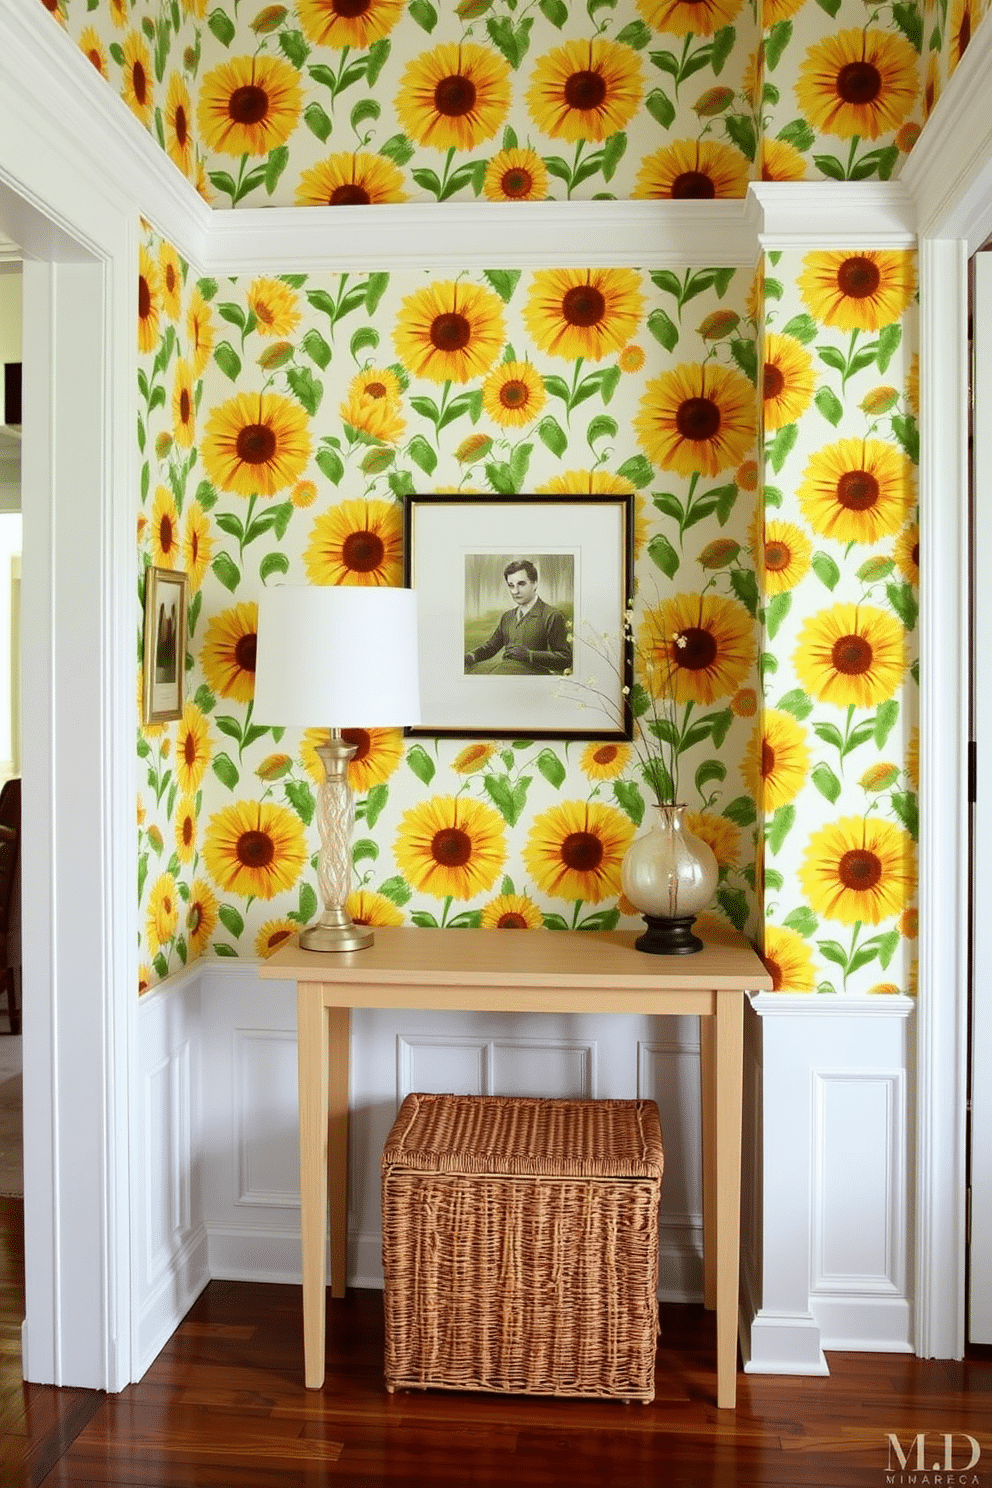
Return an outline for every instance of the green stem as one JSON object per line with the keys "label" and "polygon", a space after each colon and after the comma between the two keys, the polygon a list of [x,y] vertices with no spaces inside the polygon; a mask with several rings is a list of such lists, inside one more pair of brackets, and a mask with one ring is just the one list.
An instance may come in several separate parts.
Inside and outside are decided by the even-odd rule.
{"label": "green stem", "polygon": [[857,147],[860,142],[860,137],[856,135],[852,137],[847,166],[846,175],[846,179],[852,179],[852,174],[855,162],[855,158]]}
{"label": "green stem", "polygon": [[437,198],[439,202],[444,199],[444,192],[448,182],[449,174],[455,151],[455,147],[451,146],[448,150],[445,160]]}
{"label": "green stem", "polygon": [[850,950],[848,956],[847,965],[844,970],[843,986],[846,991],[848,977],[848,970],[853,959],[859,934],[863,924],[858,920],[854,925],[851,942]]}
{"label": "green stem", "polygon": [[842,391],[846,389],[846,384],[851,373],[856,342],[860,331],[855,327],[851,334],[851,338],[845,367],[842,377]]}
{"label": "green stem", "polygon": [[579,378],[583,359],[580,355],[575,361],[574,368],[572,385],[566,406],[566,419],[570,424],[570,416],[578,390]]}
{"label": "green stem", "polygon": [[684,534],[692,509],[692,505],[696,489],[700,479],[700,472],[694,471],[691,477],[687,498],[680,521],[680,548],[684,542]]}
{"label": "green stem", "polygon": [[254,510],[254,507],[257,500],[257,493],[253,493],[248,499],[248,503],[245,520],[242,529],[242,535],[239,541],[239,554],[242,564],[244,563],[244,552]]}
{"label": "green stem", "polygon": [[579,898],[575,903],[571,928],[574,931],[578,925],[580,911],[583,901]]}
{"label": "green stem", "polygon": [[253,706],[253,698],[248,702],[247,706],[239,744],[239,763],[243,762],[243,752],[245,745],[245,741],[250,728]]}
{"label": "green stem", "polygon": [[447,917],[453,901],[453,896],[448,895],[445,899],[440,924],[440,928],[444,928],[447,921]]}

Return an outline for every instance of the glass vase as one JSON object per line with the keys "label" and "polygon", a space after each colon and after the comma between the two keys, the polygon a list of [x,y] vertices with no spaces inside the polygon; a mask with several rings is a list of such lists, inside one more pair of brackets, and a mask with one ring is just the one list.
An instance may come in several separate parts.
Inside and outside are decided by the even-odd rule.
{"label": "glass vase", "polygon": [[690,954],[703,949],[703,943],[691,930],[696,915],[713,901],[718,879],[718,865],[710,846],[688,829],[684,822],[685,806],[681,804],[652,805],[650,829],[632,842],[620,867],[623,893],[645,919],[649,929],[634,942],[638,950],[653,954]]}

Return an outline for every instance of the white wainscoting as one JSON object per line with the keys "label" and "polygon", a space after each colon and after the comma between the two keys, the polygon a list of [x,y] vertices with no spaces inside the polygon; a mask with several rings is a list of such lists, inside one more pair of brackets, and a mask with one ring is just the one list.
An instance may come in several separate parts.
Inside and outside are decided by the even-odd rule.
{"label": "white wainscoting", "polygon": [[[746,1367],[753,1372],[826,1373],[825,1348],[900,1349],[909,1348],[907,1104],[909,999],[800,999],[756,997],[747,1014],[745,1090],[742,1337]],[[140,1004],[143,1224],[134,1241],[140,1290],[137,1352],[142,1373],[210,1278],[299,1283],[300,1256],[294,984],[259,980],[251,962],[207,962],[153,989]],[[382,1286],[379,1183],[381,1150],[400,1101],[411,1090],[601,1098],[652,1098],[660,1107],[665,1144],[659,1291],[662,1301],[700,1301],[702,1294],[702,1207],[698,1020],[689,1018],[357,1010],[352,1015],[349,1283],[362,1287]]]}
{"label": "white wainscoting", "polygon": [[911,1351],[913,1338],[912,1291],[908,1271],[911,1182],[908,1113],[914,1003],[909,997],[821,998],[760,994],[747,1003],[745,1034],[745,1114],[742,1294],[742,1345],[746,1371],[763,1373],[828,1374],[825,1350]]}

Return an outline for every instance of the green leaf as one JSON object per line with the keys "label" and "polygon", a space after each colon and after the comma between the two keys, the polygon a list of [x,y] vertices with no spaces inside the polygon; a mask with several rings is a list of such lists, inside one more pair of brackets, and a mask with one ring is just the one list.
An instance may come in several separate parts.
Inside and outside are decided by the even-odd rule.
{"label": "green leaf", "polygon": [[407,765],[423,784],[429,785],[435,775],[435,765],[422,745],[415,744],[408,750],[406,758]]}
{"label": "green leaf", "polygon": [[645,105],[649,114],[666,130],[670,128],[676,117],[676,111],[674,103],[662,89],[652,89],[645,101]]}
{"label": "green leaf", "polygon": [[798,425],[793,422],[780,428],[768,448],[768,456],[775,472],[780,472],[788,455],[796,444],[798,437]]}
{"label": "green leaf", "polygon": [[419,928],[435,929],[438,928],[438,923],[434,915],[428,912],[418,910],[411,913],[411,922]]}
{"label": "green leaf", "polygon": [[245,927],[243,918],[239,911],[232,905],[226,904],[221,904],[218,909],[218,916],[221,922],[232,936],[237,940],[243,935]]}
{"label": "green leaf", "polygon": [[812,148],[816,137],[808,122],[801,118],[790,122],[780,130],[776,138],[791,145],[801,153],[806,153]]}
{"label": "green leaf", "polygon": [[375,98],[366,98],[357,102],[350,113],[350,123],[353,130],[358,134],[360,125],[367,120],[380,118],[381,106]]}
{"label": "green leaf", "polygon": [[208,16],[207,23],[209,30],[225,47],[229,47],[236,33],[236,27],[227,12],[219,8],[215,8]]}
{"label": "green leaf", "polygon": [[369,274],[365,287],[365,308],[370,315],[374,314],[390,282],[390,276],[388,272],[380,271]]}
{"label": "green leaf", "polygon": [[229,342],[223,341],[214,349],[214,360],[222,372],[232,381],[236,381],[240,375],[242,367],[241,359]]}
{"label": "green leaf", "polygon": [[540,752],[536,762],[539,771],[556,789],[560,789],[566,778],[566,771],[564,765],[558,755],[552,749],[546,748]]}
{"label": "green leaf", "polygon": [[814,402],[821,413],[834,427],[838,426],[843,416],[843,406],[834,392],[829,387],[822,385],[815,393]]}
{"label": "green leaf", "polygon": [[587,443],[590,448],[594,447],[596,441],[603,438],[614,438],[618,431],[617,422],[610,416],[601,413],[590,422],[586,432]]}
{"label": "green leaf", "polygon": [[226,552],[221,552],[212,560],[211,567],[212,571],[223,586],[233,593],[240,583],[241,571]]}
{"label": "green leaf", "polygon": [[401,908],[412,898],[412,892],[407,883],[401,876],[397,875],[386,880],[379,885],[379,892]]}
{"label": "green leaf", "polygon": [[521,270],[485,270],[483,276],[504,303],[508,303],[513,295],[521,276]]}
{"label": "green leaf", "polygon": [[802,689],[795,689],[783,695],[777,706],[779,710],[790,712],[799,721],[804,721],[813,712],[813,702]]}
{"label": "green leaf", "polygon": [[323,444],[318,450],[315,457],[317,465],[324,475],[335,485],[339,484],[344,474],[344,465],[342,459],[332,447]]}
{"label": "green leaf", "polygon": [[648,314],[647,323],[648,329],[658,342],[668,351],[672,351],[679,342],[679,332],[676,325],[663,309],[657,307]]}
{"label": "green leaf", "polygon": [[560,31],[569,19],[569,10],[563,0],[539,0],[539,8],[546,19]]}
{"label": "green leaf", "polygon": [[825,762],[821,762],[816,765],[811,773],[811,777],[818,790],[833,804],[838,800],[842,789],[840,781],[832,769]]}
{"label": "green leaf", "polygon": [[408,9],[409,14],[425,32],[431,33],[438,22],[438,13],[429,0],[411,0]]}
{"label": "green leaf", "polygon": [[840,579],[840,571],[836,562],[827,554],[822,551],[818,551],[812,555],[811,566],[821,581],[828,589],[833,590]]}
{"label": "green leaf", "polygon": [[638,826],[642,823],[645,811],[645,803],[643,795],[637,785],[629,781],[618,780],[613,782],[613,793],[618,805],[631,820]]}
{"label": "green leaf", "polygon": [[782,623],[788,614],[791,607],[792,599],[790,590],[773,595],[766,609],[766,629],[769,637],[774,638]]}
{"label": "green leaf", "polygon": [[791,319],[784,328],[783,333],[799,341],[804,345],[811,344],[818,333],[818,326],[813,317],[807,314],[799,314]]}
{"label": "green leaf", "polygon": [[745,605],[752,617],[756,617],[760,599],[756,575],[749,569],[733,569],[730,574],[731,586],[740,601]]}
{"label": "green leaf", "polygon": [[844,742],[843,737],[837,727],[829,722],[815,722],[812,729],[818,737],[839,751],[843,753]]}
{"label": "green leaf", "polygon": [[519,67],[529,47],[529,38],[533,23],[533,17],[525,18],[515,27],[510,17],[490,17],[486,21],[486,28],[491,40],[514,69]]}
{"label": "green leaf", "polygon": [[652,465],[642,454],[630,458],[619,467],[617,474],[631,483],[639,490],[644,489],[652,481],[654,474]]}
{"label": "green leaf", "polygon": [[919,464],[920,448],[918,425],[916,419],[912,416],[893,415],[890,421],[893,433],[906,454],[914,464]]}
{"label": "green leaf", "polygon": [[723,781],[726,777],[727,768],[722,761],[715,759],[709,759],[702,762],[696,770],[694,779],[697,791],[702,794],[706,785],[713,780]]}
{"label": "green leaf", "polygon": [[405,166],[415,154],[415,147],[405,134],[401,133],[390,137],[380,148],[379,153],[401,167]]}
{"label": "green leaf", "polygon": [[292,367],[287,374],[287,382],[298,400],[311,417],[315,416],[323,396],[323,386],[307,367]]}
{"label": "green leaf", "polygon": [[737,931],[743,933],[746,925],[749,913],[749,907],[746,895],[742,889],[734,888],[724,885],[717,890],[716,898],[718,903],[733,926]]}
{"label": "green leaf", "polygon": [[913,792],[893,792],[890,798],[894,811],[914,841],[918,840],[919,832],[918,799]]}
{"label": "green leaf", "polygon": [[662,533],[657,533],[650,541],[648,545],[648,555],[657,567],[669,578],[673,578],[680,565],[680,559],[678,554],[667,538]]}
{"label": "green leaf", "polygon": [[893,356],[901,343],[902,337],[902,327],[898,321],[882,327],[878,337],[877,363],[879,370],[883,373],[887,370]]}
{"label": "green leaf", "polygon": [[329,365],[332,359],[332,350],[329,344],[320,331],[313,326],[305,335],[301,344],[307,354],[323,371]]}
{"label": "green leaf", "polygon": [[912,586],[907,583],[899,584],[892,583],[886,586],[886,594],[890,604],[909,632],[913,631],[916,627],[919,611],[918,602]]}
{"label": "green leaf", "polygon": [[568,447],[568,438],[558,421],[551,415],[546,415],[537,426],[537,434],[546,447],[560,459]]}
{"label": "green leaf", "polygon": [[892,729],[898,719],[899,711],[899,703],[894,699],[888,699],[880,704],[876,711],[873,732],[874,741],[879,751],[883,748]]}
{"label": "green leaf", "polygon": [[775,70],[786,48],[791,40],[793,32],[792,20],[785,19],[772,26],[768,33],[765,44],[765,61],[770,72]]}
{"label": "green leaf", "polygon": [[486,775],[484,779],[485,787],[494,804],[510,826],[514,826],[519,820],[526,803],[527,790],[530,783],[530,777],[523,777],[514,785],[507,776]]}
{"label": "green leaf", "polygon": [[746,115],[734,114],[728,114],[724,121],[726,132],[728,136],[749,161],[754,161],[757,154],[757,134],[753,120]]}
{"label": "green leaf", "polygon": [[910,42],[918,53],[922,53],[923,43],[923,25],[920,7],[918,3],[905,3],[905,0],[896,0],[892,7],[892,16],[899,28]]}
{"label": "green leaf", "polygon": [[352,848],[352,860],[354,864],[367,859],[376,860],[379,855],[379,847],[373,839],[367,838],[361,838],[354,842]]}
{"label": "green leaf", "polygon": [[423,436],[418,434],[409,442],[408,451],[411,459],[428,475],[432,475],[437,465],[437,456],[434,450]]}
{"label": "green leaf", "polygon": [[[814,162],[823,175],[829,179],[838,180],[846,179],[844,167],[841,161],[835,157],[826,155],[815,155]],[[839,7],[839,0],[831,0],[831,2]],[[824,4],[824,0],[817,0],[817,4]]]}
{"label": "green leaf", "polygon": [[332,133],[333,125],[330,117],[319,102],[313,100],[304,110],[303,115],[304,121],[312,133],[324,143]]}
{"label": "green leaf", "polygon": [[783,922],[784,926],[793,930],[805,938],[814,934],[818,927],[819,922],[817,917],[807,905],[803,905],[789,913]]}
{"label": "green leaf", "polygon": [[278,42],[282,52],[297,70],[301,70],[310,54],[310,48],[303,34],[297,30],[286,30],[279,33]]}
{"label": "green leaf", "polygon": [[288,781],[284,787],[286,796],[290,803],[305,825],[309,826],[313,819],[316,807],[314,795],[308,783],[304,781]]}
{"label": "green leaf", "polygon": [[272,195],[289,161],[289,150],[287,145],[280,145],[270,150],[266,163],[264,177],[265,188],[268,194]]}
{"label": "green leaf", "polygon": [[370,828],[374,827],[388,800],[388,787],[383,783],[378,783],[370,788],[364,800],[364,819]]}
{"label": "green leaf", "polygon": [[239,783],[240,778],[239,771],[227,753],[222,752],[215,756],[212,762],[212,769],[217,777],[228,789],[233,791]]}
{"label": "green leaf", "polygon": [[851,958],[847,968],[848,975],[852,974],[866,965],[877,959],[878,953],[878,945],[877,940],[871,940],[859,946]]}
{"label": "green leaf", "polygon": [[770,851],[775,855],[780,851],[786,836],[794,824],[796,817],[795,807],[791,803],[778,807],[775,811],[767,828],[767,840]]}
{"label": "green leaf", "polygon": [[757,812],[755,803],[750,796],[742,796],[734,799],[724,807],[723,816],[742,827],[753,825],[757,819]]}
{"label": "green leaf", "polygon": [[816,942],[823,957],[847,970],[847,954],[843,946],[832,940]]}
{"label": "green leaf", "polygon": [[316,915],[318,908],[317,894],[312,885],[302,881],[299,892],[297,916],[301,924],[306,924]]}

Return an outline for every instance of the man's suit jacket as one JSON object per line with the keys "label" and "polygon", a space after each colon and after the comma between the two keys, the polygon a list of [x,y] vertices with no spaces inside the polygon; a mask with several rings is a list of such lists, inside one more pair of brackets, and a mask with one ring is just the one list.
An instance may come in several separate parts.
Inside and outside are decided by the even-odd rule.
{"label": "man's suit jacket", "polygon": [[528,613],[518,622],[516,608],[504,613],[490,638],[465,657],[466,668],[494,656],[508,645],[525,647],[530,659],[526,662],[501,661],[493,671],[512,673],[562,674],[572,665],[572,649],[568,638],[566,621],[560,612],[538,597]]}

